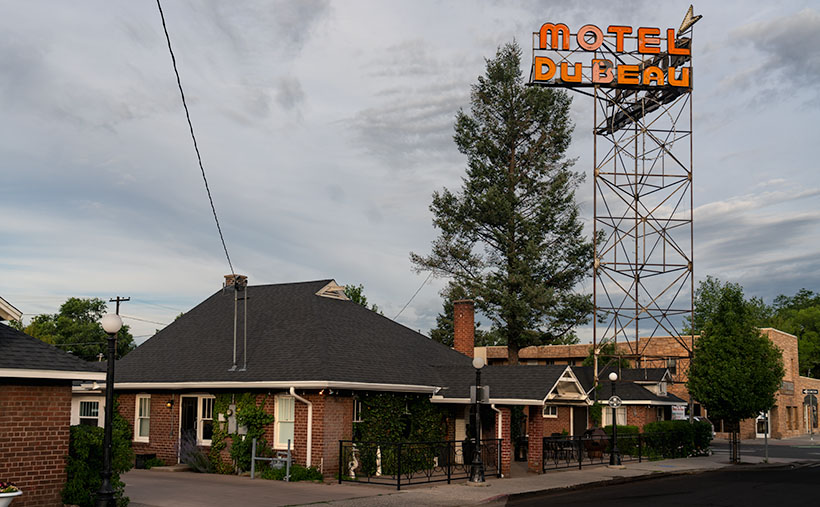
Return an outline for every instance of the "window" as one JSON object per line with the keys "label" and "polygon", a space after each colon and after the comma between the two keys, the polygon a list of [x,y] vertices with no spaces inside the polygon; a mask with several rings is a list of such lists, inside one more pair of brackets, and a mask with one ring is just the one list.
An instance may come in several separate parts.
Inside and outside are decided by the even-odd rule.
{"label": "window", "polygon": [[354,398],[353,403],[353,422],[355,423],[362,422],[362,415],[361,417],[362,409],[362,404],[360,400]]}
{"label": "window", "polygon": [[135,424],[134,441],[148,442],[150,433],[150,416],[151,400],[150,395],[137,395],[136,399]]}
{"label": "window", "polygon": [[80,401],[79,408],[79,424],[82,425],[99,426],[99,401]]}
{"label": "window", "polygon": [[525,364],[528,365],[530,365],[537,366],[539,363],[537,359],[528,359]]}
{"label": "window", "polygon": [[543,410],[543,417],[548,418],[557,418],[557,406],[553,405],[544,405]]}
{"label": "window", "polygon": [[215,398],[201,398],[200,424],[201,432],[199,436],[201,441],[211,441],[213,434],[213,411]]}
{"label": "window", "polygon": [[[627,425],[627,414],[625,406],[620,406],[616,411],[617,425]],[[603,426],[608,426],[612,424],[612,409],[606,406],[605,405],[602,409]]]}
{"label": "window", "polygon": [[276,401],[275,438],[274,447],[281,449],[287,448],[289,439],[291,443],[291,448],[293,447],[295,414],[295,399],[291,396],[277,396]]}

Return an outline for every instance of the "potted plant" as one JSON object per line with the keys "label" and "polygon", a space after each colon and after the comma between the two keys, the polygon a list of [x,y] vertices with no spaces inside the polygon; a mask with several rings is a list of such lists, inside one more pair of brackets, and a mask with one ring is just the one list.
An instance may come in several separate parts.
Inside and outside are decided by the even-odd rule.
{"label": "potted plant", "polygon": [[15,485],[8,482],[4,482],[0,481],[0,507],[4,507],[8,506],[15,497],[22,495],[22,491]]}

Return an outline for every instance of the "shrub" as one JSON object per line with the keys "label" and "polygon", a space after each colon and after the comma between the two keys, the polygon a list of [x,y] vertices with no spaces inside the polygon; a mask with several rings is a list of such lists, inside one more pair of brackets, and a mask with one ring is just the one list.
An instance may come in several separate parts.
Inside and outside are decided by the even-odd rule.
{"label": "shrub", "polygon": [[708,421],[697,421],[693,423],[693,448],[694,454],[699,455],[708,454],[712,438],[713,427]]}
{"label": "shrub", "polygon": [[144,462],[144,468],[146,469],[150,469],[153,467],[157,467],[166,466],[165,462],[161,459],[154,457],[149,459]]}
{"label": "shrub", "polygon": [[[711,437],[711,429],[708,423],[691,424],[683,419],[675,421],[660,421],[647,424],[644,429],[647,448],[650,450],[649,454],[667,458],[682,458],[707,451]],[[705,428],[707,435],[702,435],[703,425]]]}
{"label": "shrub", "polygon": [[[62,493],[62,503],[78,505],[82,507],[92,507],[101,483],[100,472],[103,468],[103,451],[104,429],[99,427],[83,425],[70,427],[69,454],[67,458],[67,481]],[[120,479],[120,475],[133,467],[134,454],[131,448],[131,430],[129,425],[119,414],[115,404],[112,432],[112,475],[110,479],[118,506],[126,506],[130,500],[124,496],[125,485]]]}
{"label": "shrub", "polygon": [[197,445],[195,436],[183,436],[180,441],[180,445],[179,454],[181,462],[190,466],[193,471],[201,473],[211,473],[213,470],[209,456],[204,453]]}
{"label": "shrub", "polygon": [[[302,481],[323,481],[323,476],[316,467],[306,467],[299,465],[292,465],[290,470],[291,474],[290,479],[291,482]],[[279,468],[264,467],[260,474],[263,479],[274,480],[284,480],[286,473],[285,467]]]}
{"label": "shrub", "polygon": [[[638,426],[630,425],[617,425],[617,432],[618,436],[617,441],[617,446],[620,454],[632,456],[633,455],[638,455],[638,436],[640,433]],[[612,426],[610,425],[603,428],[607,435],[612,436]]]}

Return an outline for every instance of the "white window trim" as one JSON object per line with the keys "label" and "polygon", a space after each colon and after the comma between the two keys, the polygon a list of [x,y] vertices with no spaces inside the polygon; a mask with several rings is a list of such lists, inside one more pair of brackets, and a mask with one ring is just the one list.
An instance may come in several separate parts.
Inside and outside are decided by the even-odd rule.
{"label": "white window trim", "polygon": [[358,423],[362,422],[361,416],[362,408],[362,401],[354,397],[353,402],[353,410],[352,423]]}
{"label": "white window trim", "polygon": [[[196,426],[196,443],[200,446],[212,446],[212,439],[203,440],[203,424],[202,399],[215,399],[215,395],[205,394],[180,395],[179,408],[179,414],[178,418],[179,422],[178,434],[181,434],[182,412],[182,398],[192,398],[196,399],[196,418],[195,422]],[[212,418],[210,419],[214,425],[218,424],[215,412],[215,401],[214,404],[214,411],[212,411]]]}
{"label": "white window trim", "polygon": [[[135,398],[134,432],[133,442],[150,442],[150,415],[151,408],[150,406],[151,394],[138,394]],[[149,412],[147,418],[149,421],[149,436],[145,437],[139,435],[140,429],[140,399],[149,399]]]}
{"label": "white window trim", "polygon": [[290,395],[278,395],[275,397],[274,412],[274,428],[273,449],[287,449],[287,441],[279,443],[280,423],[282,422],[279,418],[279,405],[281,400],[286,399],[292,400],[294,409],[293,412],[293,420],[294,436],[291,442],[291,448],[293,449],[294,445],[296,424],[295,426],[296,414],[296,398]]}
{"label": "white window trim", "polygon": [[[557,418],[558,416],[558,407],[554,405],[544,405],[542,411],[542,416],[545,418]],[[548,413],[548,408],[550,412],[554,411],[554,414],[550,413]]]}
{"label": "white window trim", "polygon": [[80,406],[81,402],[88,402],[86,401],[98,402],[98,421],[97,426],[104,427],[105,413],[105,398],[101,396],[87,396],[83,397],[74,397],[72,400],[70,423],[72,425],[80,425]]}
{"label": "white window trim", "polygon": [[[617,424],[623,426],[628,425],[628,421],[627,406],[622,406],[616,409],[616,420],[621,419],[620,415],[623,414],[622,420],[623,422]],[[605,406],[601,410],[606,412],[602,416],[602,426],[612,425],[612,421],[610,421],[608,425],[606,419],[612,417],[612,408]]]}

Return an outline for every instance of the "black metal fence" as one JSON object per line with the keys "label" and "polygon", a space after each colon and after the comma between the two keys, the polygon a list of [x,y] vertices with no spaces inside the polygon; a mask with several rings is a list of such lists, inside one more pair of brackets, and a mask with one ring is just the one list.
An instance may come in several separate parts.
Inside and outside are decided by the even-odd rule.
{"label": "black metal fence", "polygon": [[[396,486],[399,491],[402,485],[451,481],[468,478],[473,455],[473,442],[469,440],[461,441],[450,440],[433,442],[377,442],[339,441],[339,483],[345,481]],[[481,440],[481,453],[486,475],[501,475],[501,439],[496,440]]]}
{"label": "black metal fence", "polygon": [[[542,467],[543,471],[558,469],[609,464],[612,450],[612,438],[608,435],[588,435],[586,436],[559,436],[543,438],[543,458]],[[683,456],[669,449],[667,441],[668,434],[662,433],[646,433],[618,435],[617,440],[617,446],[622,462],[641,461],[645,459],[655,459],[679,457]]]}

